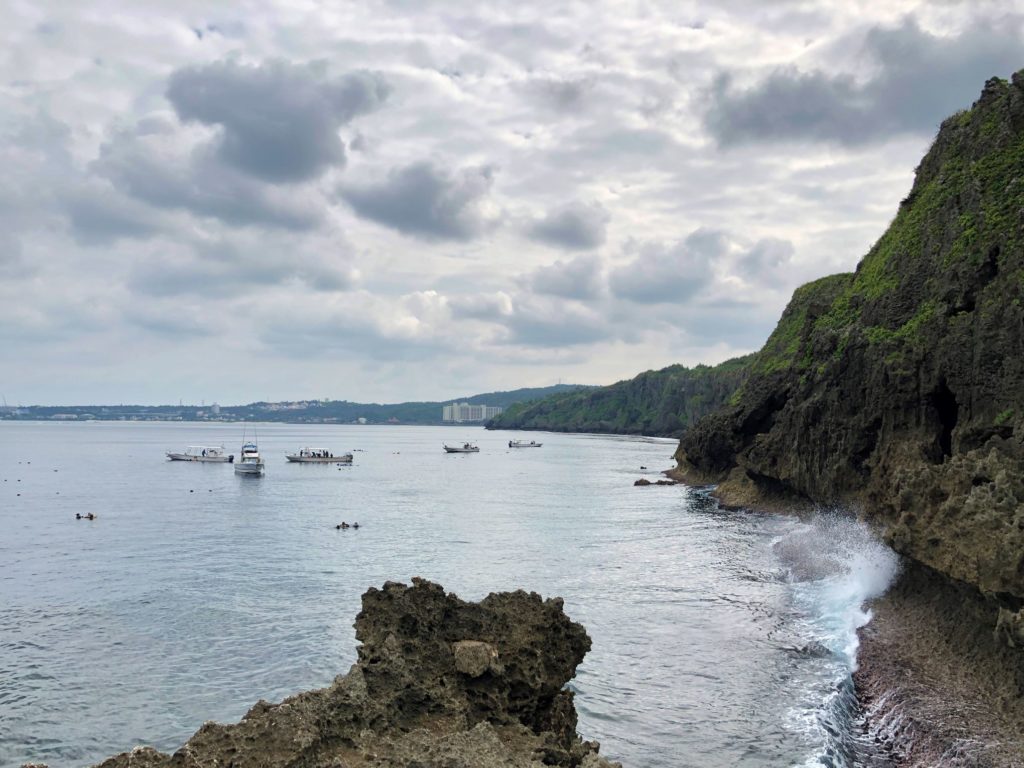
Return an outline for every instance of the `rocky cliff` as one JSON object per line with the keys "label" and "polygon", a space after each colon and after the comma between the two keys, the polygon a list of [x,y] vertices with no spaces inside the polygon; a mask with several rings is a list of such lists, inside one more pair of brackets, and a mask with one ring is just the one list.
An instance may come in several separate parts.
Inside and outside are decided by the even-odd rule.
{"label": "rocky cliff", "polygon": [[206,724],[172,756],[144,746],[105,760],[99,768],[183,768],[260,766],[264,768],[370,768],[540,768],[544,766],[622,768],[597,756],[598,745],[578,738],[572,692],[564,688],[591,645],[584,628],[565,617],[560,599],[543,600],[535,593],[494,593],[478,603],[467,603],[430,582],[414,578],[412,586],[390,582],[365,593],[355,626],[359,646],[357,664],[327,688],[298,694],[278,704],[259,702],[235,725]]}
{"label": "rocky cliff", "polygon": [[681,477],[718,484],[723,502],[748,505],[772,503],[853,504],[879,523],[896,550],[953,579],[969,584],[1000,603],[999,630],[1010,643],[1024,644],[1024,500],[1024,71],[1007,81],[991,79],[972,108],[947,118],[916,172],[914,184],[887,230],[852,273],[829,277],[798,288],[776,329],[752,365],[751,374],[728,405],[686,432],[677,454]]}

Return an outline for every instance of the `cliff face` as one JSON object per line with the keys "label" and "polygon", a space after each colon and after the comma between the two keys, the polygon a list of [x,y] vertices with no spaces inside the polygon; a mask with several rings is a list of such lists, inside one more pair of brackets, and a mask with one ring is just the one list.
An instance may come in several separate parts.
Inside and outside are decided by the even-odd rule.
{"label": "cliff face", "polygon": [[560,599],[542,600],[536,593],[494,593],[478,603],[465,603],[433,583],[414,578],[412,587],[391,582],[363,594],[363,608],[356,620],[356,637],[361,643],[356,664],[328,688],[302,693],[275,705],[260,701],[235,725],[206,724],[172,756],[143,746],[101,762],[101,768],[197,768],[208,766],[318,767],[537,768],[544,766],[611,768],[618,766],[597,756],[598,745],[578,738],[572,692],[563,689],[591,645],[584,628],[565,617]]}
{"label": "cliff face", "polygon": [[1020,608],[1024,603],[1024,218],[1024,70],[1011,81],[989,80],[974,107],[947,119],[917,170],[913,187],[890,226],[853,273],[832,276],[798,288],[775,331],[753,363],[750,377],[725,408],[700,422],[683,437],[677,456],[681,477],[718,484],[725,503],[752,504],[771,502],[853,503],[880,522],[896,550],[1001,600],[1007,611],[1000,625],[1008,640],[1024,645]]}
{"label": "cliff face", "polygon": [[751,356],[726,361],[716,366],[696,366],[692,368],[676,365],[656,371],[649,371],[609,386],[559,394],[536,401],[514,405],[488,424],[488,428],[624,434],[637,434],[677,437],[698,420],[720,407],[744,381]]}

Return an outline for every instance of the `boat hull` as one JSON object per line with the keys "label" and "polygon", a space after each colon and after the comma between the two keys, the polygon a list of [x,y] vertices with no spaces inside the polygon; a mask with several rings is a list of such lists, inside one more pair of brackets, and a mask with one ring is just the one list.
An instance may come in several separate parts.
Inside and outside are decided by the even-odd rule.
{"label": "boat hull", "polygon": [[475,448],[463,448],[444,446],[445,453],[476,453],[480,451],[479,447]]}
{"label": "boat hull", "polygon": [[542,447],[542,443],[526,443],[520,444],[512,443],[508,446],[511,448],[537,448]]}
{"label": "boat hull", "polygon": [[234,464],[234,470],[236,475],[247,476],[262,476],[264,469],[264,465],[262,462],[257,464],[250,462],[242,462]]}
{"label": "boat hull", "polygon": [[305,457],[294,455],[286,455],[287,462],[296,463],[310,463],[333,464],[349,464],[353,462],[353,457],[349,455],[344,456],[326,457]]}
{"label": "boat hull", "polygon": [[200,456],[169,452],[166,457],[172,461],[200,462],[201,463],[233,463],[233,456]]}

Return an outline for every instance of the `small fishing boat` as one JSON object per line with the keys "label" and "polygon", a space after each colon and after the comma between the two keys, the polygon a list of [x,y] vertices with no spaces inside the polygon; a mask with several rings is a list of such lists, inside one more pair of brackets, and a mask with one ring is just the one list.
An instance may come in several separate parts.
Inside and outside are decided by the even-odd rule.
{"label": "small fishing boat", "polygon": [[443,446],[446,453],[475,453],[480,451],[479,447],[471,443],[466,442],[461,446],[450,446],[446,444]]}
{"label": "small fishing boat", "polygon": [[537,448],[542,447],[542,443],[532,440],[528,441],[518,440],[510,440],[508,444],[508,448]]}
{"label": "small fishing boat", "polygon": [[261,457],[256,442],[243,443],[241,450],[241,455],[239,461],[234,463],[234,468],[235,474],[243,476],[262,476],[264,469],[264,463]]}
{"label": "small fishing boat", "polygon": [[169,451],[165,454],[170,461],[181,461],[215,463],[231,463],[235,460],[233,455],[226,454],[223,446],[188,446],[184,452],[175,452]]}
{"label": "small fishing boat", "polygon": [[353,453],[348,453],[339,455],[335,455],[330,451],[323,449],[311,449],[306,447],[293,454],[287,454],[286,458],[288,462],[302,463],[325,463],[348,464],[353,463]]}

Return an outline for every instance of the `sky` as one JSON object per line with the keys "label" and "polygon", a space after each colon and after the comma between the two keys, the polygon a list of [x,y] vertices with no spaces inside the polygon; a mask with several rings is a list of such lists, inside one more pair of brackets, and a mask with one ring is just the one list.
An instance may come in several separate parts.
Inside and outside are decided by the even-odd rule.
{"label": "sky", "polygon": [[0,392],[10,404],[243,402],[315,398],[367,401],[441,400],[479,392],[566,383],[606,384],[673,363],[714,363],[760,348],[796,286],[824,275],[851,270],[889,223],[942,119],[976,100],[986,79],[1024,69],[1024,2],[789,1],[539,2],[397,0],[206,2],[4,0],[0,52]]}

